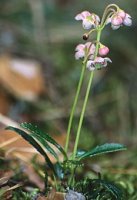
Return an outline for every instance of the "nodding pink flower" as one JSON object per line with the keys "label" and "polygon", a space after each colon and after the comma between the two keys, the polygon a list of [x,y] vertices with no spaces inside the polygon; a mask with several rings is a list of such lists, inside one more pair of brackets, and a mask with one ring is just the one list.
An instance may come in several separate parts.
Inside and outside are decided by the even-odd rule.
{"label": "nodding pink flower", "polygon": [[120,9],[119,9],[116,13],[109,18],[107,20],[106,24],[112,23],[111,24],[111,26],[113,30],[115,30],[119,28],[123,25],[130,26],[132,25],[132,20],[131,16],[124,11]]}
{"label": "nodding pink flower", "polygon": [[87,65],[86,66],[88,70],[89,68],[89,71],[92,71],[96,69],[101,69],[102,67],[106,67],[108,63],[108,62],[112,62],[110,58],[106,57],[104,58],[100,57],[96,57],[96,59],[94,60],[89,60],[87,61]]}
{"label": "nodding pink flower", "polygon": [[123,20],[125,18],[126,14],[124,10],[120,9],[118,12],[118,14]]}
{"label": "nodding pink flower", "polygon": [[84,11],[82,12],[77,15],[76,15],[75,19],[79,21],[80,20],[82,20],[82,24],[84,29],[89,29],[94,28],[99,24],[100,20],[99,16],[98,16],[93,13],[88,12],[90,11]]}
{"label": "nodding pink flower", "polygon": [[123,22],[123,20],[117,13],[115,16],[114,14],[111,20],[112,25],[116,26],[120,26]]}
{"label": "nodding pink flower", "polygon": [[109,48],[103,45],[100,45],[99,51],[99,55],[102,56],[106,56],[109,52]]}
{"label": "nodding pink flower", "polygon": [[89,57],[94,54],[95,50],[95,45],[90,42],[86,42],[88,43],[82,44],[77,45],[75,51],[76,51],[75,54],[75,59],[77,60],[81,58],[84,58],[86,55],[86,53],[88,57],[89,55]]}

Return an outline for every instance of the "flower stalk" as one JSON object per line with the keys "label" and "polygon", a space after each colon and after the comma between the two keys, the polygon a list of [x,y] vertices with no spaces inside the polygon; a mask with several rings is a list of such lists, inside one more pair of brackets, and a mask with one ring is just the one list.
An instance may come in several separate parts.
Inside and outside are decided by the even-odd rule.
{"label": "flower stalk", "polygon": [[[72,157],[74,161],[75,159],[77,150],[80,137],[81,129],[82,125],[85,112],[88,99],[91,86],[94,74],[94,71],[92,71],[89,79],[89,83],[88,84],[86,93],[82,109],[79,122],[77,131],[76,136],[75,145],[74,143],[73,157]],[[101,31],[102,30],[98,29],[97,34],[97,43],[94,56],[94,60],[96,58],[98,53],[100,40],[101,35]]]}
{"label": "flower stalk", "polygon": [[80,78],[78,85],[77,90],[74,101],[70,115],[68,126],[67,133],[65,148],[66,154],[68,151],[68,149],[70,137],[70,133],[72,125],[72,121],[73,121],[74,114],[76,107],[78,99],[82,84],[84,76],[85,68],[86,68],[85,63],[86,63],[84,60],[81,73]]}
{"label": "flower stalk", "polygon": [[[79,44],[76,48],[75,56],[76,60],[84,58],[82,70],[76,94],[72,108],[69,121],[67,133],[67,137],[66,142],[65,151],[68,152],[68,148],[73,118],[81,88],[84,77],[85,70],[86,68],[90,71],[90,75],[84,100],[81,112],[77,130],[74,146],[73,152],[70,158],[73,162],[77,161],[77,154],[78,146],[80,138],[81,130],[84,118],[84,116],[89,96],[90,90],[92,85],[94,74],[94,70],[97,69],[101,69],[107,66],[108,62],[112,62],[110,58],[106,57],[103,56],[106,56],[109,52],[109,48],[101,43],[100,41],[101,37],[101,34],[106,25],[111,24],[112,29],[115,30],[119,28],[123,25],[130,26],[132,25],[132,21],[131,16],[124,11],[119,8],[116,4],[110,4],[110,5],[106,7],[105,11],[104,11],[102,19],[100,20],[99,16],[95,14],[88,11],[84,11],[76,15],[75,19],[79,21],[82,21],[82,25],[84,29],[90,30],[82,36],[84,40],[88,40],[90,35],[94,32],[96,32],[96,41],[88,42],[84,44]],[[72,165],[70,168],[70,176],[68,180],[68,185],[73,188],[75,184],[75,177],[74,175],[76,170],[76,166]]]}

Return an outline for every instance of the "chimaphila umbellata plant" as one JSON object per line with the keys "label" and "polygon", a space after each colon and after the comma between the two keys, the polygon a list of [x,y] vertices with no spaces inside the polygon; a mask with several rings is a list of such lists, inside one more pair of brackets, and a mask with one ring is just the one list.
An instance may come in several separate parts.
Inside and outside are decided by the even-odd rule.
{"label": "chimaphila umbellata plant", "polygon": [[[78,184],[76,180],[77,172],[77,168],[84,166],[82,162],[84,159],[89,158],[102,154],[126,149],[123,145],[116,143],[109,143],[101,145],[87,151],[82,151],[78,150],[78,146],[79,142],[82,125],[85,111],[95,70],[105,68],[108,64],[112,62],[110,58],[106,57],[109,52],[109,48],[101,42],[101,36],[104,29],[107,25],[111,24],[112,29],[116,30],[124,25],[128,26],[132,26],[132,21],[131,16],[121,9],[115,4],[109,4],[106,8],[103,14],[102,19],[97,15],[88,11],[84,11],[77,15],[74,19],[82,21],[82,25],[84,29],[89,30],[83,36],[83,40],[89,40],[90,36],[94,33],[97,38],[93,41],[89,41],[84,44],[80,44],[76,46],[75,52],[75,56],[76,60],[81,59],[82,61],[82,66],[81,73],[74,101],[72,108],[68,125],[66,143],[64,148],[59,145],[50,135],[42,131],[36,126],[29,123],[22,123],[20,127],[24,129],[20,129],[13,127],[7,127],[7,129],[14,130],[30,143],[43,155],[48,166],[52,172],[52,177],[54,181],[53,187],[55,187],[57,191],[61,191],[68,192],[65,199],[73,199],[75,195],[78,195],[78,194],[75,190],[83,194],[85,196],[77,197],[77,199],[101,199],[101,195],[102,187],[104,187],[103,194],[104,199],[111,199],[110,194],[116,199],[122,199],[119,189],[111,184],[104,181],[100,179],[92,180],[85,178]],[[74,146],[72,153],[68,150],[70,138],[70,134],[72,129],[72,124],[76,107],[81,89],[86,69],[89,70],[90,75],[85,96],[79,121]],[[55,166],[51,161],[47,153],[48,151],[56,160]],[[45,189],[47,189],[48,183],[48,174],[45,170]],[[63,155],[63,160],[59,160],[58,154],[55,148]],[[27,133],[23,130],[26,129],[30,134]],[[92,189],[89,188],[92,183]]]}

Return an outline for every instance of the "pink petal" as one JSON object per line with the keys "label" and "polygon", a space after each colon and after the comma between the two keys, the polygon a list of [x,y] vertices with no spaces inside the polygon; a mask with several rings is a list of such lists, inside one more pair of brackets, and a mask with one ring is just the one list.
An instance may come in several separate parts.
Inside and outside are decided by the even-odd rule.
{"label": "pink petal", "polygon": [[84,20],[86,17],[91,16],[91,13],[87,11],[84,11],[75,16],[75,19],[78,20]]}
{"label": "pink petal", "polygon": [[108,54],[109,52],[109,48],[105,46],[104,46],[100,48],[99,49],[99,54],[100,56],[104,56]]}
{"label": "pink petal", "polygon": [[89,46],[90,48],[92,43],[91,42],[87,42],[86,44],[85,42],[85,47],[89,48]]}
{"label": "pink petal", "polygon": [[85,46],[84,44],[80,44],[76,46],[75,51],[77,51],[84,50]]}
{"label": "pink petal", "polygon": [[104,58],[100,57],[96,57],[95,62],[96,63],[102,63],[100,64],[104,63]]}
{"label": "pink petal", "polygon": [[123,22],[123,20],[120,16],[116,15],[114,17],[113,15],[111,22],[114,26],[118,26],[122,24]]}
{"label": "pink petal", "polygon": [[94,44],[92,44],[89,52],[90,55],[95,53],[95,50],[96,48]]}
{"label": "pink petal", "polygon": [[118,12],[118,16],[120,16],[123,20],[125,18],[126,14],[123,10],[119,10]]}
{"label": "pink petal", "polygon": [[88,11],[84,11],[81,13],[84,18],[85,18],[92,15],[91,14],[89,11]]}

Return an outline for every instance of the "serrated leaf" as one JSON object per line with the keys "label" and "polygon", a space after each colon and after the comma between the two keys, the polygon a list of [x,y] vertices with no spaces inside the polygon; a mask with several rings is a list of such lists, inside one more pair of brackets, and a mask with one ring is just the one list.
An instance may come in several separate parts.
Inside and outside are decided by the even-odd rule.
{"label": "serrated leaf", "polygon": [[57,161],[59,161],[58,155],[56,153],[52,147],[51,149],[51,146],[41,137],[35,133],[31,134],[31,136],[35,138],[37,140],[42,144],[44,148],[46,148],[48,152],[54,156]]}
{"label": "serrated leaf", "polygon": [[117,200],[121,200],[122,198],[122,191],[117,187],[113,184],[103,180],[97,180],[98,182],[110,192],[112,193],[110,194],[113,194],[113,197],[114,195]]}
{"label": "serrated leaf", "polygon": [[86,158],[95,156],[108,153],[119,151],[126,150],[126,147],[123,145],[116,143],[108,143],[98,146],[91,150],[86,152],[87,153],[83,153],[81,156],[77,156],[78,160],[84,159]]}
{"label": "serrated leaf", "polygon": [[9,130],[14,131],[20,135],[34,147],[45,159],[47,163],[47,164],[51,170],[52,170],[55,175],[56,175],[56,173],[53,165],[46,153],[41,146],[32,136],[28,134],[24,131],[20,129],[10,126],[5,128],[7,129],[5,130]]}
{"label": "serrated leaf", "polygon": [[66,152],[64,150],[52,137],[48,134],[40,130],[36,125],[32,125],[31,123],[25,123],[27,122],[21,124],[22,129],[23,128],[31,132],[31,133],[35,133],[40,136],[53,145],[63,154],[66,159],[68,159],[67,156]]}

